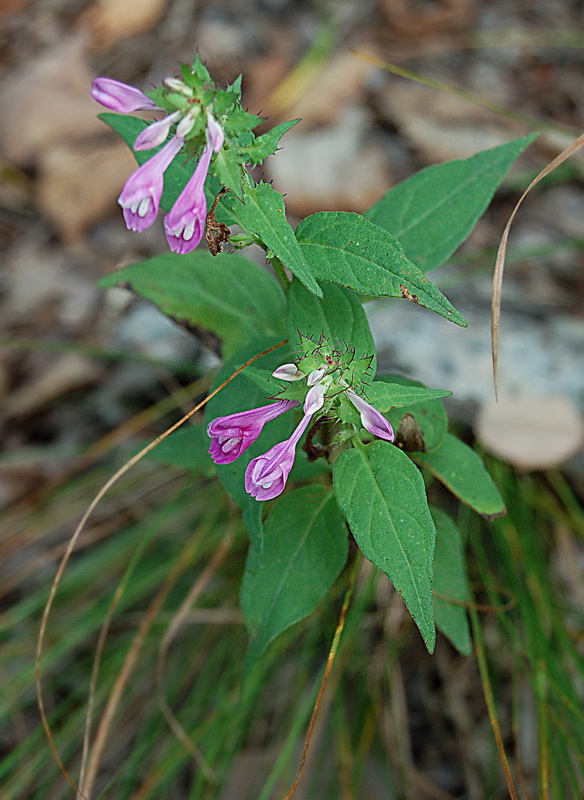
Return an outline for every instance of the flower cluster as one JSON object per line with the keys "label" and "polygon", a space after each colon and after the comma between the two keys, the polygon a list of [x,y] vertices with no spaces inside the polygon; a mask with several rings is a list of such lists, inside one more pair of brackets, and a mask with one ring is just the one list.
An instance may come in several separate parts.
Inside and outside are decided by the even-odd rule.
{"label": "flower cluster", "polygon": [[296,446],[311,422],[321,417],[346,423],[353,430],[358,427],[356,412],[361,426],[374,435],[390,442],[394,441],[394,431],[388,420],[351,387],[360,383],[370,365],[370,359],[355,360],[353,351],[331,351],[323,337],[315,348],[311,339],[302,338],[303,354],[298,363],[283,364],[272,373],[272,377],[296,385],[281,392],[281,398],[265,406],[215,419],[208,425],[208,434],[211,438],[210,454],[214,462],[221,465],[233,462],[258,438],[267,422],[295,407],[302,405],[303,415],[292,435],[249,463],[245,475],[245,488],[250,495],[260,501],[272,499],[282,493],[294,463]]}
{"label": "flower cluster", "polygon": [[[172,108],[173,95],[178,95],[182,101],[179,109],[172,110],[163,118],[145,128],[137,137],[133,145],[135,151],[150,150],[164,145],[157,153],[139,167],[126,182],[118,200],[127,226],[130,230],[141,232],[150,226],[157,217],[162,194],[164,173],[183,147],[200,114],[205,114],[205,146],[195,171],[164,220],[165,233],[171,250],[180,253],[188,253],[198,245],[204,233],[207,209],[204,187],[212,155],[220,151],[224,142],[224,131],[209,110],[205,110],[197,100],[191,87],[176,78],[165,81],[168,92],[161,101]],[[139,110],[165,110],[139,89],[112,79],[100,77],[93,81],[91,95],[107,108],[120,113],[129,113]],[[173,125],[177,127],[172,138],[165,144]]]}

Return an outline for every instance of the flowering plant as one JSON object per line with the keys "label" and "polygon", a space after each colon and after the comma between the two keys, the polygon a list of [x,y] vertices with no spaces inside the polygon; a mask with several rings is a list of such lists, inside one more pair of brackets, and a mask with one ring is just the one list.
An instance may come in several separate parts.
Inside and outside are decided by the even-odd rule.
{"label": "flowering plant", "polygon": [[[168,213],[163,224],[171,252],[125,268],[102,280],[104,287],[122,284],[156,304],[165,313],[217,338],[224,363],[215,378],[204,422],[212,467],[231,499],[240,506],[250,545],[242,589],[242,606],[249,632],[248,669],[282,630],[311,613],[343,571],[348,555],[348,538],[398,589],[430,652],[435,647],[435,624],[462,653],[471,650],[465,604],[468,592],[462,538],[453,519],[428,501],[426,486],[438,480],[460,501],[487,518],[505,513],[501,497],[476,452],[450,433],[442,399],[451,393],[399,376],[377,374],[375,346],[363,305],[368,298],[401,298],[465,328],[465,319],[426,275],[445,261],[468,234],[512,163],[532,139],[525,137],[462,160],[431,167],[397,185],[363,215],[340,211],[313,213],[293,228],[287,220],[283,196],[268,183],[256,182],[248,169],[276,151],[280,137],[298,121],[286,122],[261,135],[253,133],[260,119],[241,107],[241,79],[220,90],[198,58],[160,88],[147,92],[101,77],[93,83],[93,97],[115,113],[102,118],[124,138],[141,164],[122,190],[119,201],[128,227],[139,232],[153,223],[160,206]],[[264,249],[271,273],[249,260],[240,251],[254,242]],[[180,464],[185,438],[173,434],[166,444],[166,459]],[[129,115],[136,110],[160,111],[162,118],[150,124]],[[205,228],[209,251],[199,248]]]}

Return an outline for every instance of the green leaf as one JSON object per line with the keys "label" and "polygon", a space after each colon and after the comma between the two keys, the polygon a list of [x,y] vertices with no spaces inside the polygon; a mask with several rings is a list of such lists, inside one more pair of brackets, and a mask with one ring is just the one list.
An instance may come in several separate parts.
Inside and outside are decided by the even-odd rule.
{"label": "green leaf", "polygon": [[358,214],[351,212],[318,212],[301,221],[296,231],[296,235],[311,272],[316,278],[332,282],[371,297],[385,296],[406,298],[437,313],[458,325],[467,326],[466,322],[447,299],[407,257],[402,246],[393,235]]}
{"label": "green leaf", "polygon": [[228,86],[226,91],[235,95],[238,97],[241,97],[243,76],[241,72],[237,77],[233,82],[233,83]]}
{"label": "green leaf", "polygon": [[230,111],[228,119],[225,122],[225,127],[228,132],[237,134],[251,130],[260,124],[263,120],[262,118],[240,108],[237,108]]}
{"label": "green leaf", "polygon": [[161,442],[146,457],[160,463],[166,464],[207,477],[212,477],[215,473],[215,469],[208,452],[209,448],[209,441],[204,424],[190,424],[188,422]]}
{"label": "green leaf", "polygon": [[403,598],[420,631],[429,651],[433,651],[435,643],[432,596],[432,568],[435,540],[435,528],[428,508],[423,478],[420,472],[403,452],[387,442],[378,441],[369,445],[343,451],[333,466],[334,491],[340,508],[347,521],[359,547],[368,559],[387,575]]}
{"label": "green leaf", "polygon": [[367,389],[367,399],[375,408],[383,413],[387,412],[394,408],[401,408],[446,397],[452,395],[450,391],[431,389],[423,386],[403,384],[382,380],[375,380]]}
{"label": "green leaf", "polygon": [[215,171],[220,182],[234,193],[237,197],[241,197],[241,182],[242,172],[238,154],[232,150],[222,148],[216,156],[215,161]]}
{"label": "green leaf", "polygon": [[[190,178],[193,174],[198,162],[196,158],[187,160],[183,155],[178,155],[172,162],[165,172],[164,179],[164,188],[160,205],[163,210],[169,211]],[[139,133],[147,127],[147,123],[135,117],[107,112],[99,115],[99,118],[115,131],[123,139],[130,149]],[[205,184],[205,190],[209,207],[221,187],[217,185],[217,180],[209,176]],[[162,149],[163,145],[147,151],[131,151],[140,166]],[[229,225],[234,224],[235,220],[229,211],[220,202],[216,219]],[[210,169],[214,167],[213,161]]]}
{"label": "green leaf", "polygon": [[241,604],[250,638],[244,669],[248,672],[270,642],[291,625],[303,619],[313,612],[332,585],[345,565],[348,547],[346,528],[335,502],[333,493],[320,486],[302,487],[287,494],[277,504],[267,519],[262,546],[251,544],[241,591]]}
{"label": "green leaf", "polygon": [[300,121],[300,119],[296,119],[290,121],[284,122],[276,126],[266,133],[258,137],[247,147],[243,148],[241,152],[245,160],[257,165],[261,164],[267,157],[275,153],[279,142],[283,135]]}
{"label": "green leaf", "polygon": [[[416,425],[422,435],[426,452],[431,452],[440,446],[446,437],[448,426],[448,418],[443,404],[440,399],[428,399],[423,401],[421,397],[417,400],[412,400],[411,404],[406,404],[389,410],[385,415],[398,434],[402,419],[410,415],[414,418]],[[419,382],[399,376],[390,376],[378,376],[378,382],[386,383],[392,387],[392,391],[397,390],[397,384],[406,388],[415,388],[433,393],[439,390],[429,390]],[[400,446],[400,438],[399,434],[395,445]]]}
{"label": "green leaf", "polygon": [[262,392],[265,397],[269,398],[273,397],[281,392],[283,384],[272,376],[272,371],[265,369],[261,369],[255,366],[251,366],[246,369],[246,376],[251,379]]}
{"label": "green leaf", "polygon": [[239,224],[249,233],[257,236],[276,257],[313,293],[320,297],[322,293],[312,274],[292,229],[287,221],[283,197],[268,184],[260,183],[254,188],[244,186],[245,205],[233,197],[225,196],[222,201],[233,214]]}
{"label": "green leaf", "polygon": [[427,468],[456,496],[464,503],[486,518],[504,515],[506,510],[500,494],[478,454],[455,436],[448,434],[439,448],[431,453],[416,453],[415,458],[416,462]]}
{"label": "green leaf", "polygon": [[298,342],[300,333],[306,337],[313,337],[317,342],[322,333],[332,344],[342,346],[346,344],[355,348],[357,358],[373,355],[372,374],[376,372],[375,346],[366,315],[360,302],[352,292],[327,282],[319,284],[323,294],[322,298],[316,297],[305,289],[298,280],[293,280],[287,295],[288,303],[287,324],[289,341],[294,347]]}
{"label": "green leaf", "polygon": [[467,613],[463,604],[468,601],[468,587],[463,540],[457,526],[447,514],[439,508],[431,507],[431,512],[436,528],[436,546],[434,560],[434,611],[436,624],[440,631],[449,638],[456,649],[463,655],[469,655],[472,649]]}
{"label": "green leaf", "polygon": [[192,66],[182,65],[182,71],[183,77],[188,83],[188,79],[191,74],[197,76],[202,83],[211,83],[211,78],[209,72],[201,59],[199,54],[197,53],[194,59]]}
{"label": "green leaf", "polygon": [[394,187],[366,212],[367,219],[390,232],[398,238],[410,259],[425,272],[440,266],[467,237],[478,219],[482,215],[513,162],[533,140],[537,134],[527,136],[479,153],[467,159],[452,161],[423,169]]}
{"label": "green leaf", "polygon": [[156,304],[160,310],[177,322],[210,331],[222,340],[225,354],[230,355],[248,341],[261,335],[282,337],[283,332],[284,298],[279,288],[268,273],[243,256],[236,254],[211,256],[209,252],[195,251],[186,255],[168,253],[138,263],[113,273],[100,281],[100,286],[124,285]]}
{"label": "green leaf", "polygon": [[[217,475],[230,496],[242,509],[245,524],[252,540],[260,541],[262,536],[262,525],[261,516],[264,503],[257,501],[245,492],[244,477],[247,466],[252,459],[264,453],[277,443],[289,437],[296,422],[297,418],[291,410],[267,423],[257,441],[231,464],[216,466]],[[208,402],[205,412],[205,424],[207,425],[215,418],[269,404],[266,394],[249,378],[244,370]],[[213,384],[213,389],[220,385],[250,358],[277,343],[277,339],[267,339],[263,338],[250,343],[240,350],[225,363],[219,371]],[[271,371],[281,364],[290,360],[290,354],[286,347],[281,347],[254,362],[254,366]]]}

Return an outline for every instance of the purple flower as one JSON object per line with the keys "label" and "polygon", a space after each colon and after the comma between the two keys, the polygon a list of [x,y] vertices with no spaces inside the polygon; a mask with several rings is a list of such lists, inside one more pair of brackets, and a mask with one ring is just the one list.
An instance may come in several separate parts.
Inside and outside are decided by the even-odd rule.
{"label": "purple flower", "polygon": [[206,222],[207,210],[207,204],[204,188],[212,153],[220,150],[223,144],[224,136],[221,126],[208,114],[207,137],[207,143],[196,169],[174,204],[164,221],[165,233],[171,250],[181,254],[187,254],[197,247],[203,236]]}
{"label": "purple flower", "polygon": [[394,432],[392,426],[382,414],[353,391],[348,389],[346,393],[349,399],[360,413],[361,421],[364,428],[376,436],[391,442],[394,442]]}
{"label": "purple flower", "polygon": [[163,174],[183,145],[183,140],[175,136],[155,155],[136,170],[126,182],[120,195],[118,202],[122,208],[125,221],[128,229],[140,232],[149,227],[154,221],[157,215],[163,188]]}
{"label": "purple flower", "polygon": [[306,429],[314,413],[321,409],[324,403],[325,387],[318,383],[310,389],[306,396],[303,408],[304,416],[289,439],[277,444],[264,454],[252,460],[246,469],[245,478],[245,488],[250,495],[259,501],[272,499],[282,493],[295,460],[295,451],[297,443]]}
{"label": "purple flower", "polygon": [[159,146],[165,142],[173,123],[177,121],[180,117],[180,112],[177,111],[169,115],[158,121],[151,124],[138,135],[132,148],[136,151],[148,150]]}
{"label": "purple flower", "polygon": [[263,501],[275,498],[282,493],[294,462],[296,445],[309,424],[311,416],[305,414],[290,438],[277,444],[264,454],[252,460],[246,469],[245,478],[245,487],[247,492],[258,501]]}
{"label": "purple flower", "polygon": [[213,118],[211,114],[207,114],[207,126],[206,133],[208,142],[211,146],[214,152],[217,153],[221,150],[224,142],[224,131],[217,121]]}
{"label": "purple flower", "polygon": [[299,404],[293,401],[281,400],[268,405],[223,417],[217,418],[210,423],[207,430],[208,434],[212,439],[209,452],[214,462],[218,464],[227,464],[232,462],[240,456],[259,436],[265,423]]}
{"label": "purple flower", "polygon": [[317,383],[310,388],[305,398],[303,409],[305,416],[311,416],[322,408],[324,401],[326,391],[326,387],[321,383]]}
{"label": "purple flower", "polygon": [[192,251],[201,241],[205,227],[207,211],[207,203],[204,188],[212,152],[211,146],[207,145],[204,150],[196,169],[177,199],[164,221],[165,232],[170,249],[175,252],[182,254]]}
{"label": "purple flower", "polygon": [[150,98],[137,88],[110,78],[98,77],[92,83],[91,93],[95,100],[107,108],[119,113],[131,113],[138,110],[159,110],[159,108]]}
{"label": "purple flower", "polygon": [[298,368],[296,364],[292,363],[286,363],[277,368],[272,374],[272,376],[278,379],[292,382],[304,379],[305,375]]}

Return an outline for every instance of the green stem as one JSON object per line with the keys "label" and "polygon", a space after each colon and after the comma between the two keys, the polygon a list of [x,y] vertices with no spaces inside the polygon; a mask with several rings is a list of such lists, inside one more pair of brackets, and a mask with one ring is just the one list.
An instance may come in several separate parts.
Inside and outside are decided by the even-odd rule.
{"label": "green stem", "polygon": [[285,269],[282,263],[279,259],[272,255],[269,259],[271,263],[274,270],[275,275],[285,295],[288,290],[290,285],[290,281],[287,276]]}
{"label": "green stem", "polygon": [[351,437],[351,440],[355,448],[359,449],[364,453],[366,452],[365,447],[366,449],[366,446],[361,440],[357,432],[355,435]]}

